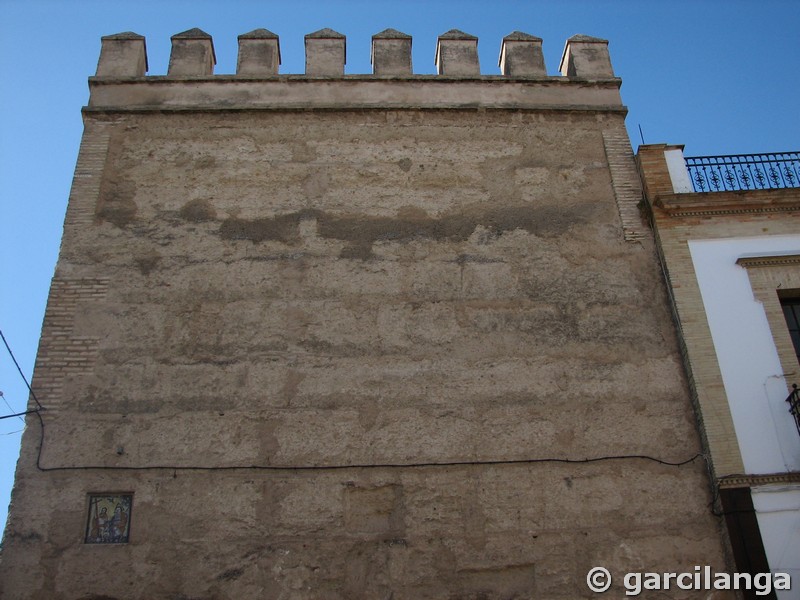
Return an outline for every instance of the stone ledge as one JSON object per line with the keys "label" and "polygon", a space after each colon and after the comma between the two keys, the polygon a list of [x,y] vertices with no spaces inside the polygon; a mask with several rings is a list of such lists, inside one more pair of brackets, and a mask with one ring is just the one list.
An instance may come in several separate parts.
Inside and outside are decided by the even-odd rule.
{"label": "stone ledge", "polygon": [[608,77],[592,78],[556,75],[543,75],[517,76],[496,74],[490,75],[458,76],[439,74],[414,74],[392,75],[360,74],[346,74],[342,76],[295,74],[277,74],[273,76],[256,76],[245,74],[217,74],[208,76],[204,75],[194,76],[185,75],[181,76],[152,75],[144,76],[88,76],[89,85],[102,84],[143,83],[149,82],[194,83],[198,81],[217,82],[267,81],[357,81],[394,80],[409,82],[469,82],[482,81],[500,83],[522,82],[527,83],[549,83],[566,85],[587,84],[621,87],[622,79],[617,77]]}
{"label": "stone ledge", "polygon": [[672,218],[703,216],[768,213],[794,211],[800,211],[800,188],[779,189],[694,193],[660,194],[654,204],[659,209]]}
{"label": "stone ledge", "polygon": [[336,77],[278,76],[266,79],[235,76],[195,77],[177,79],[173,77],[117,78],[89,78],[90,94],[88,110],[177,110],[181,109],[224,110],[264,109],[373,108],[388,109],[405,108],[488,108],[581,110],[627,112],[619,95],[620,79],[594,80],[571,78],[510,78],[502,76],[484,76],[472,78],[433,76],[352,76]]}

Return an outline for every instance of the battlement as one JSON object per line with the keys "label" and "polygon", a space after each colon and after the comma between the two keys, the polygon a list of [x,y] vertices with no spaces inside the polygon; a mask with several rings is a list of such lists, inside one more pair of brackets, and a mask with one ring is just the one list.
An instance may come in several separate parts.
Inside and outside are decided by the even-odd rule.
{"label": "battlement", "polygon": [[[96,77],[144,77],[148,70],[145,37],[131,32],[102,37],[102,46]],[[216,60],[212,36],[199,29],[195,28],[172,36],[172,47],[167,76],[213,76]],[[566,41],[559,69],[562,76],[596,79],[614,78],[606,40],[584,35],[575,35]],[[478,37],[453,28],[437,38],[434,61],[439,75],[455,77],[477,77],[481,75],[477,51]],[[266,29],[257,29],[237,37],[239,43],[236,75],[269,77],[278,75],[278,68],[281,63],[279,36]],[[542,39],[526,33],[515,31],[502,39],[498,64],[504,77],[546,77],[542,51]],[[346,62],[346,36],[326,27],[305,36],[305,74],[309,76],[342,77]],[[371,59],[374,76],[409,76],[413,74],[411,56],[412,36],[393,29],[387,29],[372,36]]]}
{"label": "battlement", "polygon": [[540,38],[517,30],[501,39],[498,63],[500,75],[482,75],[478,54],[478,38],[455,28],[437,37],[434,54],[436,74],[413,74],[411,36],[390,28],[371,36],[371,74],[345,74],[347,36],[327,28],[305,35],[305,74],[279,74],[281,59],[279,36],[266,29],[257,29],[239,36],[236,74],[215,74],[216,55],[212,36],[197,28],[173,35],[167,75],[149,75],[145,38],[131,31],[103,37],[96,75],[90,78],[91,96],[87,110],[206,108],[327,108],[337,107],[386,108],[419,107],[439,108],[469,106],[505,108],[558,108],[624,111],[619,95],[620,80],[613,73],[606,40],[579,34],[566,40],[559,67],[560,75],[547,76]]}

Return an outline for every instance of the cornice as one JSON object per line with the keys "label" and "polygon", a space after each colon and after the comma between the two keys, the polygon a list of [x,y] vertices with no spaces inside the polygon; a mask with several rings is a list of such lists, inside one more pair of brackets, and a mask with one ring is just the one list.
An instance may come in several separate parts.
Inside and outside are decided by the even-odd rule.
{"label": "cornice", "polygon": [[444,109],[549,109],[625,113],[627,109],[621,102],[618,79],[601,79],[595,80],[561,77],[532,77],[478,76],[469,78],[450,76],[376,76],[348,75],[336,77],[280,75],[268,78],[236,76],[188,77],[169,76],[120,78],[94,77],[89,79],[90,99],[84,112],[207,110],[386,109],[409,108]]}
{"label": "cornice", "polygon": [[756,267],[779,266],[793,266],[800,265],[800,255],[784,255],[780,256],[772,256],[750,257],[739,258],[736,262],[737,264],[746,268]]}
{"label": "cornice", "polygon": [[790,472],[786,473],[782,473],[758,475],[746,475],[742,474],[723,476],[718,479],[718,485],[720,489],[726,489],[746,487],[753,487],[765,485],[782,484],[800,484],[800,472]]}
{"label": "cornice", "polygon": [[671,218],[706,216],[716,216],[800,212],[800,188],[787,188],[783,189],[753,190],[748,191],[660,194],[654,205]]}

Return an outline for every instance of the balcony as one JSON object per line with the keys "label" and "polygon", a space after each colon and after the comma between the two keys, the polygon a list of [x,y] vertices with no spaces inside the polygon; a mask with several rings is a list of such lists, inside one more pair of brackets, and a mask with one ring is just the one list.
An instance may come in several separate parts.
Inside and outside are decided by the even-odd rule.
{"label": "balcony", "polygon": [[652,144],[639,146],[637,160],[645,194],[651,206],[673,217],[697,217],[754,214],[797,213],[800,209],[800,151],[718,156],[684,157],[682,145]]}
{"label": "balcony", "polygon": [[754,190],[794,188],[800,187],[800,152],[784,152],[778,153],[717,156],[685,157],[686,166],[694,192],[745,191]]}

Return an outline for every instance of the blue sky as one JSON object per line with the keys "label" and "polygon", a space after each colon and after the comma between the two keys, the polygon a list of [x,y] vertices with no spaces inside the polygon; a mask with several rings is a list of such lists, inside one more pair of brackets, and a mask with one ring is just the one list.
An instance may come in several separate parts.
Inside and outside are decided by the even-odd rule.
{"label": "blue sky", "polygon": [[[238,35],[263,26],[280,35],[283,74],[304,72],[303,35],[327,26],[347,35],[347,74],[370,73],[370,36],[390,26],[412,35],[414,72],[433,74],[436,36],[454,27],[478,36],[482,74],[499,74],[497,62],[501,38],[516,29],[542,37],[548,74],[556,75],[565,40],[577,32],[607,38],[615,73],[623,79],[622,97],[629,110],[627,122],[634,149],[640,144],[639,125],[647,143],[684,143],[690,156],[800,150],[800,80],[796,71],[800,53],[800,3],[796,0],[719,0],[405,1],[355,1],[137,0],[0,0],[0,54],[3,74],[0,111],[0,326],[28,378],[32,372],[47,295],[57,256],[64,215],[82,130],[81,108],[88,100],[87,77],[95,73],[101,36],[130,30],[146,36],[151,75],[166,75],[171,35],[197,26],[214,36],[218,74],[235,72]],[[17,418],[0,420],[0,523],[4,522],[23,423]],[[0,389],[9,406],[0,402],[0,414],[26,409],[27,391],[5,349],[0,347]]]}

